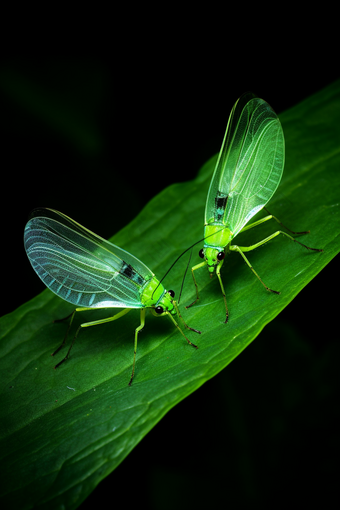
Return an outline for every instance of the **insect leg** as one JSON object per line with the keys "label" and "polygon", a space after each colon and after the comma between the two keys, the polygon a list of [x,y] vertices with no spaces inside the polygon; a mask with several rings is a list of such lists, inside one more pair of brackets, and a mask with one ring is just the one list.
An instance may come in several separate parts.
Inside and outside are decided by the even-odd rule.
{"label": "insect leg", "polygon": [[[260,277],[253,268],[248,260],[244,254],[243,251],[249,251],[253,249],[255,249],[255,245],[251,247],[241,247],[234,245],[230,246],[230,250],[236,251],[241,254],[241,255],[249,267],[262,284],[268,291],[278,294],[281,292],[273,290],[266,286]],[[264,241],[266,242],[270,239],[268,238]],[[274,235],[269,237],[271,237],[271,238],[276,236]],[[258,243],[258,245],[264,244],[262,243]]]}
{"label": "insect leg", "polygon": [[76,312],[91,310],[93,310],[93,308],[89,308],[83,307],[85,308],[77,308],[67,316],[61,319],[56,319],[53,321],[54,323],[61,322],[65,321],[71,317],[71,319],[66,332],[64,339],[62,343],[57,349],[57,350],[52,353],[51,356],[53,356],[58,353],[61,348],[65,345],[68,334],[73,321],[74,316]]}
{"label": "insect leg", "polygon": [[173,322],[176,327],[184,337],[188,343],[197,349],[198,347],[189,340],[185,335],[173,317],[170,312],[166,311],[165,313],[168,315]]}
{"label": "insect leg", "polygon": [[198,288],[196,280],[194,275],[194,271],[206,265],[206,261],[203,262],[191,268],[192,275],[194,282],[196,290],[196,299],[190,304],[186,306],[186,309],[190,307],[196,303],[199,298]]}
{"label": "insect leg", "polygon": [[[55,369],[60,366],[63,362],[67,360],[75,340],[80,332],[81,328],[93,326],[101,324],[112,321],[118,319],[127,313],[132,309],[127,308],[111,317],[95,321],[84,323],[79,326],[75,334],[70,347],[64,359],[63,359],[54,367]],[[71,325],[74,315],[76,311],[82,311],[87,310],[84,308],[81,308],[74,310],[67,332],[67,334]],[[66,339],[66,336],[63,343],[52,355],[53,357],[57,353],[64,344]]]}
{"label": "insect leg", "polygon": [[[278,294],[280,294],[280,292],[273,290],[266,286],[262,280],[253,268],[244,254],[244,252],[251,251],[264,244],[281,234],[291,240],[299,244],[309,250],[317,251],[319,252],[324,250],[320,249],[317,249],[309,247],[298,241],[294,238],[288,234],[282,231],[277,231],[263,240],[251,246],[247,247],[241,247],[234,245],[230,245],[230,250],[239,252],[246,262],[247,264],[263,285],[268,291]],[[271,216],[266,217],[262,220],[267,221],[267,219],[275,218]],[[256,222],[248,227],[256,226],[260,222]]]}
{"label": "insect leg", "polygon": [[197,333],[201,334],[201,331],[200,331],[196,329],[192,328],[186,324],[181,314],[180,313],[179,308],[175,300],[173,300],[173,303],[177,313],[180,318],[183,322],[183,323],[186,328],[191,330]]}
{"label": "insect leg", "polygon": [[[321,249],[317,249],[309,247],[305,245],[298,241],[288,234],[282,231],[277,231],[263,240],[249,247],[241,247],[234,245],[230,245],[230,250],[234,251],[238,251],[243,257],[247,264],[263,285],[268,291],[273,292],[280,295],[280,292],[271,289],[267,287],[253,268],[244,254],[244,252],[251,251],[262,245],[266,243],[277,236],[281,234],[291,240],[299,244],[309,250],[318,251],[324,251]],[[267,218],[268,220],[275,217],[270,216],[263,219],[265,222]],[[248,227],[254,226],[260,222],[256,222]]]}
{"label": "insect leg", "polygon": [[248,224],[240,230],[240,233],[255,227],[267,221],[268,221],[274,217],[271,215],[269,215],[255,222]]}
{"label": "insect leg", "polygon": [[51,355],[52,356],[53,356],[58,353],[61,348],[65,345],[68,334],[73,321],[74,316],[76,312],[76,308],[71,314],[66,317],[62,318],[64,319],[59,319],[52,321],[55,322],[60,322],[65,320],[71,317],[67,330],[62,343]]}
{"label": "insect leg", "polygon": [[276,221],[287,230],[295,235],[301,235],[310,233],[310,231],[297,232],[293,231],[287,227],[280,221],[274,216],[272,215],[271,214],[265,206],[264,208],[269,215],[270,215],[270,220],[271,218],[274,219]]}
{"label": "insect leg", "polygon": [[[61,319],[57,319],[53,320],[53,324],[54,323],[62,322],[68,319],[73,315],[74,315],[74,314],[76,310],[75,310],[68,315],[69,316],[64,317]],[[72,322],[72,319],[71,320]]]}
{"label": "insect leg", "polygon": [[229,314],[226,297],[224,288],[222,280],[220,273],[220,271],[224,261],[222,259],[221,263],[218,264],[216,269],[216,273],[219,280],[225,304],[226,310],[226,318],[224,322],[226,323],[228,322]]}
{"label": "insect leg", "polygon": [[137,348],[138,333],[142,330],[145,324],[145,310],[143,307],[141,310],[140,320],[141,320],[140,324],[141,325],[136,328],[135,333],[134,352],[133,362],[132,373],[130,380],[128,385],[131,386],[134,375],[135,368],[135,364]]}
{"label": "insect leg", "polygon": [[287,230],[293,234],[296,235],[302,235],[310,233],[310,231],[296,232],[291,230],[287,227],[274,216],[270,214],[270,215],[263,218],[253,223],[247,225],[240,230],[240,233],[255,227],[263,223],[272,219],[276,221]]}
{"label": "insect leg", "polygon": [[[302,235],[310,233],[310,231],[297,232],[293,231],[287,227],[280,221],[274,216],[270,214],[268,210],[264,207],[264,208],[269,214],[269,216],[267,216],[255,222],[245,226],[240,232],[243,232],[267,221],[271,219],[273,219],[290,232],[295,235]],[[316,251],[322,251],[324,250],[320,249],[311,248],[301,243],[298,244],[300,244],[308,249],[310,249]],[[295,240],[293,241],[297,242],[299,242]],[[291,237],[289,236],[292,239]]]}
{"label": "insect leg", "polygon": [[286,233],[282,231],[276,231],[276,232],[272,234],[263,240],[249,247],[238,247],[235,245],[230,245],[230,249],[236,251],[240,251],[236,248],[238,248],[244,252],[251,251],[264,244],[281,234],[291,240],[299,244],[309,250],[317,251],[319,252],[323,251],[322,249],[318,249],[309,247],[298,241],[293,237]]}

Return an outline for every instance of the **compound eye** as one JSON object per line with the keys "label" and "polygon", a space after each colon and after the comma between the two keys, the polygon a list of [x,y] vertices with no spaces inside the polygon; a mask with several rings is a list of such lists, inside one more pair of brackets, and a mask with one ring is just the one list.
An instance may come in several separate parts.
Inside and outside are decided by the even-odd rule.
{"label": "compound eye", "polygon": [[225,252],[219,252],[217,255],[217,260],[221,261],[222,260],[225,258]]}
{"label": "compound eye", "polygon": [[199,252],[199,256],[200,258],[204,258],[204,249],[201,249]]}
{"label": "compound eye", "polygon": [[157,314],[161,314],[165,311],[164,310],[162,306],[159,306],[155,307],[155,311]]}
{"label": "compound eye", "polygon": [[172,290],[168,290],[168,292],[173,299],[175,296],[175,292]]}

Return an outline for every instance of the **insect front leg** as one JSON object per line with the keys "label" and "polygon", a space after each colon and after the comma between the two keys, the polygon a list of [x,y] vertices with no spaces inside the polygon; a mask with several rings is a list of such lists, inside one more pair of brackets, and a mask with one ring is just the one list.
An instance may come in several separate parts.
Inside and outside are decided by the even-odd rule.
{"label": "insect front leg", "polygon": [[188,329],[193,331],[199,334],[202,332],[196,329],[192,328],[186,324],[179,310],[179,308],[175,300],[173,300],[173,304],[175,308],[178,315],[183,322],[184,326]]}
{"label": "insect front leg", "polygon": [[186,310],[187,309],[195,304],[199,298],[198,288],[196,280],[194,275],[194,271],[206,265],[206,261],[203,262],[191,268],[192,275],[196,290],[196,299],[190,304],[186,306]]}
{"label": "insect front leg", "polygon": [[228,322],[229,314],[226,297],[224,288],[222,280],[220,273],[221,268],[223,264],[224,260],[223,260],[217,265],[216,272],[217,276],[219,280],[225,304],[226,310],[226,318],[224,322],[226,323]]}
{"label": "insect front leg", "polygon": [[176,327],[182,335],[185,338],[189,345],[191,345],[195,348],[198,349],[198,347],[189,340],[183,332],[177,323],[174,318],[169,311],[164,312],[168,315]]}
{"label": "insect front leg", "polygon": [[132,374],[128,385],[131,386],[133,380],[135,368],[135,364],[137,348],[138,333],[142,330],[145,324],[145,308],[141,308],[140,322],[140,326],[137,327],[135,331],[134,351]]}

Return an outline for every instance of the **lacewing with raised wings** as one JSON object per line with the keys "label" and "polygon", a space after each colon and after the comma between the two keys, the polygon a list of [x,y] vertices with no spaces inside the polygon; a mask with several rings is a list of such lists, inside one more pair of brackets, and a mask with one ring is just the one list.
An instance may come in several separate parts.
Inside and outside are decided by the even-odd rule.
{"label": "lacewing with raised wings", "polygon": [[196,291],[196,299],[187,308],[195,304],[199,297],[194,271],[207,265],[211,277],[215,269],[221,288],[226,310],[226,323],[229,316],[227,302],[220,272],[226,255],[229,250],[238,252],[256,276],[268,291],[279,294],[265,285],[253,268],[244,253],[255,249],[271,240],[280,234],[300,244],[309,250],[322,251],[302,244],[285,232],[279,230],[252,246],[243,247],[232,244],[233,239],[239,234],[264,222],[273,219],[293,234],[306,234],[310,232],[294,232],[287,228],[275,217],[271,214],[253,223],[247,225],[251,218],[267,204],[274,194],[280,182],[284,166],[285,147],[282,126],[276,114],[268,104],[249,91],[241,96],[235,104],[229,117],[228,124],[209,189],[205,208],[204,245],[198,255],[205,260],[191,269]]}
{"label": "lacewing with raised wings", "polygon": [[152,313],[157,316],[168,316],[190,345],[197,348],[185,335],[173,317],[177,312],[186,327],[200,334],[200,332],[186,325],[179,312],[172,290],[167,291],[159,282],[151,270],[138,259],[126,251],[105,240],[58,211],[42,208],[33,211],[24,231],[24,246],[32,267],[47,287],[60,297],[76,306],[75,310],[67,317],[70,321],[63,343],[52,355],[54,356],[65,344],[75,313],[91,309],[108,308],[124,308],[112,317],[80,324],[65,358],[54,367],[56,368],[68,358],[73,344],[82,328],[93,326],[118,319],[133,309],[140,309],[140,324],[135,331],[133,364],[129,386],[134,378],[138,333],[144,327],[146,308],[150,308]]}

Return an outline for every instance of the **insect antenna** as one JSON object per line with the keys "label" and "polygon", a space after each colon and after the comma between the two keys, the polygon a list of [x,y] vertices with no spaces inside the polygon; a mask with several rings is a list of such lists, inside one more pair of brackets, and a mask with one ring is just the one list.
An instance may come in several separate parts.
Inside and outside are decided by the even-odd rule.
{"label": "insect antenna", "polygon": [[184,283],[186,276],[189,265],[191,260],[192,254],[192,250],[191,248],[190,256],[188,262],[183,278],[179,295],[178,300],[178,305],[179,305],[183,289]]}
{"label": "insect antenna", "polygon": [[[228,227],[222,227],[221,229],[214,233],[202,238],[186,249],[181,253],[166,272],[159,282],[157,286],[154,290],[152,294],[152,299],[154,294],[158,287],[168,274],[181,257],[188,251],[194,247],[196,245],[200,243],[206,239],[214,235]],[[183,282],[182,287],[184,283],[184,279]]]}

